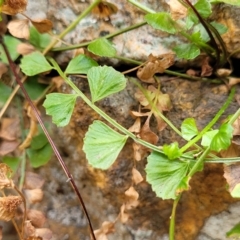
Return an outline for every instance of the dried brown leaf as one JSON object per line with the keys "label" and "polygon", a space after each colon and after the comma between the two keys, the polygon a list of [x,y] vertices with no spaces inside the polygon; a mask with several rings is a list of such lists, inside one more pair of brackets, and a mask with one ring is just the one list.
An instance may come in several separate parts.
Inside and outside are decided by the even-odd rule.
{"label": "dried brown leaf", "polygon": [[27,107],[27,114],[30,119],[30,128],[27,136],[23,142],[19,147],[20,150],[23,150],[29,147],[31,143],[32,139],[38,132],[38,122],[36,118],[36,114],[35,116],[33,109],[32,109],[29,104]]}
{"label": "dried brown leaf", "polygon": [[72,58],[74,58],[85,53],[84,50],[85,52],[84,48],[76,48],[78,49],[74,49],[72,52]]}
{"label": "dried brown leaf", "polygon": [[[147,92],[148,96],[150,96],[152,103],[152,104],[156,103],[156,109],[152,108],[151,104],[150,104],[144,107],[152,110],[153,113],[157,121],[157,127],[158,131],[162,131],[167,125],[159,115],[159,111],[161,113],[164,111],[168,111],[172,108],[172,104],[170,98],[170,97],[168,94],[164,94],[153,86],[151,84],[148,88]],[[144,98],[139,94],[143,103],[144,102]],[[157,98],[157,102],[156,100]]]}
{"label": "dried brown leaf", "polygon": [[114,224],[115,225],[113,222],[106,221],[105,220],[102,224],[101,228],[94,231],[95,235],[97,240],[106,240],[108,239],[106,235],[114,232],[115,230]]}
{"label": "dried brown leaf", "polygon": [[32,203],[36,203],[42,201],[43,197],[43,193],[42,189],[33,189],[31,190],[27,189],[23,191],[25,192],[24,193],[28,202],[31,204]]}
{"label": "dried brown leaf", "polygon": [[89,49],[85,48],[84,51],[84,55],[93,59],[96,61],[98,61],[100,58],[100,56],[96,55],[93,53],[87,50]]}
{"label": "dried brown leaf", "polygon": [[166,128],[167,126],[166,122],[156,114],[154,112],[154,115],[157,121],[157,130],[160,132]]}
{"label": "dried brown leaf", "polygon": [[28,237],[27,239],[31,240],[35,238],[32,237],[35,236],[36,229],[35,228],[31,223],[31,221],[27,220],[26,222],[25,220],[24,227],[24,232]]}
{"label": "dried brown leaf", "polygon": [[177,0],[169,0],[168,2],[169,8],[170,6],[170,11],[172,19],[176,20],[181,19],[187,16],[187,11],[188,11],[186,7]]}
{"label": "dried brown leaf", "polygon": [[232,143],[238,146],[240,146],[240,135],[235,135],[234,137],[233,135],[232,142]]}
{"label": "dried brown leaf", "polygon": [[126,223],[127,222],[129,218],[129,214],[125,213],[126,206],[124,205],[126,204],[123,204],[120,209],[120,220],[122,223]]}
{"label": "dried brown leaf", "polygon": [[31,20],[31,22],[36,29],[37,29],[39,33],[46,33],[50,31],[52,29],[53,25],[51,21],[47,19],[40,19],[38,20],[34,19],[36,20]]}
{"label": "dried brown leaf", "polygon": [[222,69],[218,69],[217,71],[217,75],[220,77],[224,78],[229,76],[232,72],[232,70],[228,69],[220,68]]}
{"label": "dried brown leaf", "polygon": [[231,144],[228,148],[227,150],[222,150],[220,153],[221,157],[226,158],[239,157],[240,155],[240,146],[234,143],[231,143]]}
{"label": "dried brown leaf", "polygon": [[18,131],[19,129],[19,121],[18,119],[10,118],[3,118],[1,122],[2,122],[1,127],[0,134],[0,138],[1,138],[5,140],[11,141],[16,140]]}
{"label": "dried brown leaf", "polygon": [[240,163],[235,163],[237,164],[225,165],[224,166],[224,176],[229,186],[229,190],[230,194],[238,185],[239,187],[240,181]]}
{"label": "dried brown leaf", "polygon": [[8,15],[14,15],[18,13],[24,12],[26,10],[27,4],[27,0],[5,0],[3,5],[1,11],[2,12]]}
{"label": "dried brown leaf", "polygon": [[140,131],[141,126],[141,122],[140,118],[137,118],[134,123],[128,130],[131,132],[135,133],[139,133]]}
{"label": "dried brown leaf", "polygon": [[159,93],[158,98],[157,104],[156,105],[159,110],[159,111],[163,112],[161,111],[170,111],[172,108],[172,104],[170,98],[171,97],[167,94],[165,94]]}
{"label": "dried brown leaf", "polygon": [[18,44],[17,48],[17,52],[22,55],[27,55],[35,51],[35,47],[28,43],[21,43],[19,44]]}
{"label": "dried brown leaf", "polygon": [[141,145],[134,142],[133,145],[134,154],[134,158],[136,161],[140,161],[145,157],[148,152],[148,149],[145,147]]}
{"label": "dried brown leaf", "polygon": [[97,240],[108,240],[107,235],[103,233],[98,233],[98,230],[96,230],[94,231],[96,239]]}
{"label": "dried brown leaf", "polygon": [[125,191],[125,197],[126,195],[125,201],[125,205],[126,209],[131,209],[138,206],[139,202],[138,200],[139,196],[138,192],[134,189],[135,188],[131,186],[128,190]]}
{"label": "dried brown leaf", "polygon": [[232,125],[234,130],[233,131],[233,136],[238,135],[240,135],[240,117],[238,117],[233,124],[234,125]]}
{"label": "dried brown leaf", "polygon": [[162,73],[174,63],[174,59],[173,54],[164,54],[158,57],[156,57],[151,54],[150,53],[147,63],[143,67],[138,69],[137,75],[140,80],[144,82],[150,83],[154,83],[155,81],[153,77],[155,73]]}
{"label": "dried brown leaf", "polygon": [[143,117],[147,116],[147,118],[150,114],[151,116],[151,112],[144,112],[130,111],[130,114],[134,117]]}
{"label": "dried brown leaf", "polygon": [[22,202],[22,198],[18,196],[9,196],[5,197],[0,197],[0,219],[4,221],[9,221],[14,218],[14,217],[16,213],[17,209]]}
{"label": "dried brown leaf", "polygon": [[25,239],[27,240],[43,240],[42,237],[36,236],[30,236]]}
{"label": "dried brown leaf", "polygon": [[205,57],[203,60],[201,70],[201,77],[210,76],[212,75],[213,71],[213,69],[209,63],[210,62],[210,58],[209,57]]}
{"label": "dried brown leaf", "polygon": [[0,156],[4,156],[12,152],[17,148],[19,144],[18,141],[9,141],[5,140],[1,142],[0,143]]}
{"label": "dried brown leaf", "polygon": [[0,163],[0,189],[7,188],[13,188],[14,186],[14,184],[12,180],[11,181],[12,169],[11,171],[10,167],[3,163]]}
{"label": "dried brown leaf", "polygon": [[[156,98],[157,98],[157,102],[156,105],[158,109],[160,112],[165,111],[169,111],[172,107],[172,106],[169,94],[164,94],[153,86],[154,85],[150,85],[146,91],[147,97],[148,95],[148,99],[147,99],[145,95],[139,90],[135,93],[135,97],[140,103],[142,105],[146,108],[152,110],[152,106],[150,105],[153,105]],[[153,104],[149,104],[149,102],[150,100]]]}
{"label": "dried brown leaf", "polygon": [[57,90],[58,88],[59,90],[64,83],[64,79],[62,77],[58,76],[57,77],[53,77],[52,80],[52,81],[56,86]]}
{"label": "dried brown leaf", "polygon": [[143,178],[139,171],[135,168],[133,168],[132,171],[132,179],[135,185],[136,183],[136,185],[143,181]]}
{"label": "dried brown leaf", "polygon": [[155,133],[151,131],[150,127],[149,126],[150,118],[149,116],[141,129],[140,134],[141,139],[142,139],[154,145],[156,145],[156,142],[157,144],[159,138],[158,137]]}
{"label": "dried brown leaf", "polygon": [[186,72],[187,75],[192,76],[199,76],[200,74],[201,73],[197,70],[192,69],[188,69]]}
{"label": "dried brown leaf", "polygon": [[240,95],[238,94],[236,94],[235,99],[239,106],[240,106]]}
{"label": "dried brown leaf", "polygon": [[41,237],[42,240],[50,240],[52,238],[53,234],[51,230],[47,228],[36,228],[36,236]]}
{"label": "dried brown leaf", "polygon": [[43,184],[44,184],[44,180],[39,174],[31,172],[26,172],[25,177],[25,188],[30,189],[42,188]]}
{"label": "dried brown leaf", "polygon": [[[149,102],[147,98],[145,96],[143,92],[142,92],[139,88],[134,95],[137,100],[138,100],[141,105],[147,108],[150,108]],[[155,94],[150,91],[146,90],[146,94],[148,94],[148,97],[150,101],[154,101],[153,100],[155,96]]]}
{"label": "dried brown leaf", "polygon": [[92,13],[98,17],[98,18],[103,19],[108,19],[111,15],[116,14],[118,10],[117,6],[113,4],[106,1],[101,1],[94,9],[93,7]]}
{"label": "dried brown leaf", "polygon": [[39,228],[43,226],[46,221],[46,218],[44,214],[40,211],[32,209],[30,209],[27,211],[27,215],[28,221],[29,219],[34,227]]}
{"label": "dried brown leaf", "polygon": [[[160,112],[165,111],[170,111],[171,107],[172,109],[172,104],[170,98],[168,94],[159,94],[158,99],[157,106],[156,106],[157,108]],[[153,111],[153,113],[157,121],[157,128],[159,132],[163,130],[167,125],[165,121],[160,117],[157,111]]]}
{"label": "dried brown leaf", "polygon": [[230,77],[228,78],[229,82],[229,86],[231,87],[239,83],[240,82],[240,78],[233,77]]}
{"label": "dried brown leaf", "polygon": [[10,33],[14,36],[18,38],[23,38],[28,40],[30,35],[29,26],[29,20],[27,19],[16,19],[18,20],[13,20],[9,22],[7,27]]}
{"label": "dried brown leaf", "polygon": [[136,161],[140,161],[142,158],[141,154],[139,150],[140,150],[140,145],[134,142],[133,145],[134,154],[134,158]]}

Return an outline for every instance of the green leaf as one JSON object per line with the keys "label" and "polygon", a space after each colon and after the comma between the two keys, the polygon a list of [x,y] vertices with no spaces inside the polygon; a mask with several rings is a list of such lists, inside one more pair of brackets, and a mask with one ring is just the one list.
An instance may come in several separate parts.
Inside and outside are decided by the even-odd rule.
{"label": "green leaf", "polygon": [[220,2],[232,5],[236,6],[240,6],[240,1],[238,0],[212,0],[209,2],[214,3],[219,3]]}
{"label": "green leaf", "polygon": [[31,99],[34,100],[38,99],[43,93],[47,86],[45,85],[47,84],[42,84],[38,82],[38,77],[36,76],[32,76],[34,77],[29,77],[25,83],[24,82],[24,86]]}
{"label": "green leaf", "polygon": [[82,54],[81,54],[71,60],[68,65],[65,71],[65,74],[87,74],[88,70],[92,67],[94,66],[98,66],[98,63],[92,59]]}
{"label": "green leaf", "polygon": [[180,182],[178,186],[176,191],[177,193],[181,193],[181,192],[189,190],[190,186],[189,187],[189,182],[191,179],[191,178],[187,176],[183,178]]}
{"label": "green leaf", "polygon": [[213,138],[210,147],[211,150],[218,152],[221,150],[225,150],[226,149],[230,146],[233,132],[233,128],[230,123],[225,123],[223,124],[222,124],[219,130],[215,136]]}
{"label": "green leaf", "polygon": [[206,45],[206,43],[202,38],[202,36],[200,30],[199,30],[195,32],[190,36],[190,41],[193,45],[194,43],[196,47],[197,45],[197,47],[200,46],[200,47]]}
{"label": "green leaf", "polygon": [[147,159],[148,161],[146,168],[146,172],[147,176],[146,177],[147,181],[151,184],[153,190],[157,196],[163,199],[175,199],[177,196],[177,192],[180,182],[185,178],[189,168],[189,163],[175,160],[168,160],[166,156],[160,153],[153,151]]}
{"label": "green leaf", "polygon": [[[203,24],[199,24],[194,27],[194,32],[200,32],[202,41],[206,42],[210,40],[208,33],[207,33],[205,28],[201,25]],[[224,25],[220,23],[214,21],[210,23],[218,32],[221,35],[227,32],[228,30],[228,28]]]}
{"label": "green leaf", "polygon": [[200,54],[200,50],[195,44],[189,43],[187,44],[182,44],[178,46],[173,48],[174,52],[175,51],[178,58],[190,59],[194,59],[196,57]]}
{"label": "green leaf", "polygon": [[48,142],[48,141],[44,133],[43,132],[34,137],[33,138],[31,142],[31,147],[33,150],[37,150],[43,148]]}
{"label": "green leaf", "polygon": [[190,30],[190,26],[194,26],[192,25],[199,23],[199,19],[198,18],[194,12],[190,7],[188,10],[187,17],[187,21],[185,22],[189,25],[187,25],[189,28]]}
{"label": "green leaf", "polygon": [[202,138],[201,145],[205,147],[211,146],[210,145],[212,141],[212,140],[216,134],[217,134],[219,130],[215,129],[217,130],[212,130],[205,133]]}
{"label": "green leaf", "polygon": [[51,158],[53,152],[50,144],[46,144],[43,148],[36,150],[35,150],[31,148],[27,150],[27,155],[28,155],[31,166],[35,168],[42,166],[48,162]]}
{"label": "green leaf", "polygon": [[16,172],[18,168],[19,162],[20,164],[20,159],[17,157],[8,156],[4,156],[2,159],[2,162],[6,164],[10,167],[13,172]]}
{"label": "green leaf", "polygon": [[[18,58],[20,54],[17,51],[17,47],[21,42],[21,41],[11,36],[7,35],[6,34],[3,38],[5,44],[9,52],[11,59],[14,61]],[[7,57],[4,50],[3,49],[2,45],[0,45],[0,61],[4,63],[9,64],[8,61]]]}
{"label": "green leaf", "polygon": [[200,32],[201,38],[202,40],[206,42],[210,40],[210,38],[206,30],[202,25],[200,22],[199,24],[197,24],[194,28],[194,32]]}
{"label": "green leaf", "polygon": [[203,18],[208,18],[211,14],[212,12],[211,7],[211,3],[210,5],[209,0],[198,0],[196,4],[194,4],[194,6],[198,12]]}
{"label": "green leaf", "polygon": [[240,223],[239,223],[235,225],[231,230],[226,233],[227,238],[228,237],[239,238],[240,236]]}
{"label": "green leaf", "polygon": [[69,123],[74,107],[76,100],[78,96],[77,94],[68,94],[56,93],[52,93],[47,95],[43,105],[46,109],[47,114],[52,116],[52,120],[57,126],[61,127],[65,126]]}
{"label": "green leaf", "polygon": [[112,129],[102,122],[100,121],[94,121],[92,125],[90,125],[89,129],[85,136],[84,141],[83,150],[86,154],[87,160],[93,167],[103,169],[108,169],[113,163],[124,146],[127,139],[127,136],[122,135]]}
{"label": "green leaf", "polygon": [[166,12],[161,12],[159,13],[147,14],[145,15],[145,19],[149,25],[150,25],[154,28],[163,31],[173,34],[177,32],[177,31],[175,27],[175,23],[173,19],[172,19],[170,14]]}
{"label": "green leaf", "polygon": [[165,144],[163,147],[163,152],[167,155],[168,159],[173,160],[171,159],[175,159],[181,156],[181,153],[177,142],[173,142],[175,143],[171,143],[170,145]]}
{"label": "green leaf", "polygon": [[92,98],[92,102],[95,102],[108,96],[114,93],[116,93],[124,89],[126,85],[126,79],[123,74],[115,70],[111,67],[105,66],[101,66],[97,67],[93,67],[88,71],[87,75],[89,83]]}
{"label": "green leaf", "polygon": [[88,45],[88,50],[93,53],[99,56],[106,57],[114,57],[116,54],[116,50],[112,45],[110,41],[105,38],[99,38],[95,40]]}
{"label": "green leaf", "polygon": [[[211,3],[210,5],[209,0],[199,0],[194,6],[197,11],[201,16],[203,18],[208,18],[211,14]],[[190,8],[188,10],[188,15],[187,13],[189,20],[187,21],[191,21],[196,24],[197,22],[198,24],[199,20],[197,16],[194,11]]]}
{"label": "green leaf", "polygon": [[214,151],[218,152],[221,150],[227,149],[230,145],[233,131],[233,127],[229,124],[227,123],[223,123],[225,124],[222,124],[219,130],[213,130],[208,132],[203,135],[201,145],[206,147],[210,146],[210,149]]}
{"label": "green leaf", "polygon": [[12,91],[12,89],[4,84],[5,83],[0,82],[0,107],[2,107],[2,105],[6,102],[10,95]]}
{"label": "green leaf", "polygon": [[43,34],[39,33],[35,27],[31,27],[30,29],[30,33],[29,42],[33,45],[40,50],[42,50],[48,46],[50,44],[51,40],[51,36],[49,34],[45,33]]}
{"label": "green leaf", "polygon": [[40,73],[49,71],[49,70],[53,69],[53,68],[46,59],[40,52],[34,52],[30,54],[25,56],[21,59],[21,63],[20,66],[23,72],[28,76],[33,76]]}
{"label": "green leaf", "polygon": [[194,32],[191,36],[190,38],[191,38],[192,43],[197,43],[202,42],[201,34],[199,30],[198,32]]}
{"label": "green leaf", "polygon": [[195,136],[198,134],[198,130],[196,124],[196,122],[194,118],[188,118],[184,120],[181,126],[182,137],[186,140],[190,140]]}
{"label": "green leaf", "polygon": [[194,18],[193,20],[191,14],[189,17],[189,14],[186,18],[185,25],[186,30],[188,30],[192,28],[195,23]]}
{"label": "green leaf", "polygon": [[210,23],[218,32],[220,35],[221,35],[227,32],[228,31],[228,27],[223,24],[222,24],[214,21]]}

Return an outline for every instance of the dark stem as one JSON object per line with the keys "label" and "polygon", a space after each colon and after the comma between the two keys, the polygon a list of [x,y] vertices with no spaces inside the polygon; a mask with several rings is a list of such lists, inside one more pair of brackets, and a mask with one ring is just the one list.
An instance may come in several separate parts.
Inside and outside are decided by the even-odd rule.
{"label": "dark stem", "polygon": [[[220,59],[220,67],[221,67],[229,60],[228,57],[227,49],[225,44],[221,36],[215,27],[210,24],[212,23],[208,23],[206,20],[206,23],[207,25],[214,34],[218,41],[221,46],[223,55],[222,59]],[[230,65],[232,64],[229,61]]]}
{"label": "dark stem", "polygon": [[209,29],[208,25],[202,17],[198,12],[194,6],[193,6],[189,0],[182,0],[185,1],[187,4],[193,11],[198,18],[201,23],[207,32],[210,38],[211,44],[212,42],[214,49],[215,47],[216,53],[216,62],[215,69],[217,69],[219,65],[220,57],[220,51],[218,46],[212,33]]}
{"label": "dark stem", "polygon": [[8,60],[10,68],[14,75],[17,83],[18,83],[26,99],[33,110],[38,121],[51,146],[61,166],[67,177],[67,181],[69,181],[79,200],[89,224],[91,236],[92,236],[93,240],[97,240],[96,239],[91,222],[91,221],[86,208],[84,202],[78,189],[76,185],[72,175],[68,169],[59,152],[56,146],[43,123],[43,122],[40,116],[36,107],[30,98],[21,81],[17,73],[15,64],[12,60],[10,56],[9,52],[5,44],[4,44],[2,36],[0,36],[0,42],[3,47],[3,48]]}

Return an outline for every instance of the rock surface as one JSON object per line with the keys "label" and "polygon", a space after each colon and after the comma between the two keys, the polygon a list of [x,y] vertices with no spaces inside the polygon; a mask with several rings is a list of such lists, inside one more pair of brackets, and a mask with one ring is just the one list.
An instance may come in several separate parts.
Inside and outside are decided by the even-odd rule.
{"label": "rock surface", "polygon": [[[147,59],[147,56],[151,53],[156,56],[162,54],[172,52],[172,48],[184,42],[184,41],[180,36],[168,34],[159,30],[155,30],[151,27],[146,25],[112,38],[117,51],[118,56],[127,57],[142,61]],[[68,34],[64,39],[65,42],[72,44],[79,44],[83,42],[90,41],[96,38],[112,33],[130,26],[144,21],[144,12],[138,9],[127,1],[119,0],[111,2],[117,6],[118,11],[109,18],[101,18],[97,15],[90,15],[86,17],[77,25],[75,29]],[[89,1],[78,1],[74,0],[68,1],[44,0],[38,1],[29,0],[27,11],[27,15],[35,19],[41,19],[46,17],[52,21],[54,25],[54,32],[58,34],[64,30],[68,25],[76,19],[78,15],[86,9],[90,3]],[[225,4],[218,4],[214,9],[212,19],[228,27],[228,32],[222,36],[229,53],[236,51],[240,46],[239,35],[240,27],[239,13],[240,15],[240,8]],[[142,4],[157,12],[169,10],[169,5],[170,1],[141,1]],[[63,62],[68,60],[63,57],[61,59]],[[234,56],[239,57],[238,51]]]}

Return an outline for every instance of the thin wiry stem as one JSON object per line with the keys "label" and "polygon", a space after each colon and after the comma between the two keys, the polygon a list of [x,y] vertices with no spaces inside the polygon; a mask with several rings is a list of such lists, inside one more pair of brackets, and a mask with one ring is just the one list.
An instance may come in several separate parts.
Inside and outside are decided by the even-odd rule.
{"label": "thin wiry stem", "polygon": [[24,236],[24,225],[26,221],[27,218],[26,213],[27,206],[26,204],[26,200],[24,196],[20,190],[15,186],[14,188],[16,192],[20,195],[23,201],[24,208],[24,212],[22,224],[22,234],[20,235]]}
{"label": "thin wiry stem", "polygon": [[67,181],[69,181],[70,182],[72,187],[76,194],[77,195],[89,224],[91,236],[92,236],[93,240],[96,240],[91,222],[91,221],[86,208],[84,202],[78,189],[76,185],[72,175],[68,169],[59,152],[55,144],[49,134],[40,116],[36,107],[30,98],[21,81],[16,71],[16,67],[14,63],[11,58],[7,48],[3,41],[2,37],[1,36],[0,41],[0,42],[3,47],[4,51],[6,54],[9,64],[10,67],[15,77],[16,81],[19,85],[25,97],[29,103],[29,104],[33,110],[38,121],[51,146],[59,162],[67,177]]}

